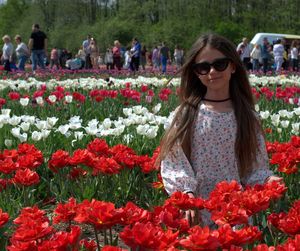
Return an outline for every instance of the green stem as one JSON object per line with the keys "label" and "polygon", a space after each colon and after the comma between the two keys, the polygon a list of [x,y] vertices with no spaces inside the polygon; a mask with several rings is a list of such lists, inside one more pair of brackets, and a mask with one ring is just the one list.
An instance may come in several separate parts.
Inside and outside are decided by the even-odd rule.
{"label": "green stem", "polygon": [[98,250],[102,250],[100,248],[100,243],[98,235],[98,232],[96,227],[94,227],[95,236]]}

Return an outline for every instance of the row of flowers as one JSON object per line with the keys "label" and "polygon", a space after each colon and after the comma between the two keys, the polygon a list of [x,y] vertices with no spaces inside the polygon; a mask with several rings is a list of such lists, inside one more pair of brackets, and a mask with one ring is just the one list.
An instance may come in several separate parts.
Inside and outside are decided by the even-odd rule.
{"label": "row of flowers", "polygon": [[[164,205],[156,207],[151,211],[143,209],[131,202],[120,208],[116,208],[113,203],[95,200],[85,200],[79,204],[73,197],[66,203],[59,203],[52,213],[47,214],[36,206],[23,208],[19,216],[13,220],[14,226],[14,231],[10,239],[10,244],[6,249],[12,251],[25,250],[78,250],[79,245],[83,246],[88,250],[96,250],[102,244],[98,237],[99,231],[105,232],[119,225],[124,227],[119,236],[125,244],[133,250],[181,250],[182,248],[190,250],[240,250],[246,250],[245,245],[261,241],[264,234],[257,227],[248,224],[249,217],[269,207],[271,201],[278,199],[284,194],[286,188],[283,184],[274,182],[243,189],[236,181],[219,183],[206,201],[200,198],[192,199],[186,194],[179,192],[174,193],[170,198],[165,201]],[[299,243],[300,225],[297,220],[300,216],[300,201],[296,201],[287,213],[272,213],[268,218],[269,222],[284,234],[293,237],[284,244],[277,245],[276,250],[297,250],[291,247],[296,248]],[[218,229],[214,230],[204,227],[190,225],[183,212],[187,210],[203,210],[204,208],[210,211],[212,220],[218,225]],[[82,231],[81,224],[89,225],[94,230],[96,242],[91,240],[81,239]],[[10,217],[0,209],[0,227],[4,227]],[[259,244],[251,250],[275,250],[265,244]],[[122,250],[119,248],[106,246],[104,250]],[[112,244],[112,235],[110,241],[105,239],[103,244]],[[66,227],[66,231],[57,231],[64,227]],[[49,215],[54,215],[50,220]]]}
{"label": "row of flowers", "polygon": [[[61,102],[65,105],[74,102],[85,103],[87,96],[77,91],[74,92],[66,91],[64,87],[56,86],[54,91],[48,92],[46,85],[42,85],[40,90],[34,91],[30,98],[29,93],[23,94],[16,91],[11,91],[7,93],[8,99],[14,101],[18,101],[24,107],[28,106],[29,104],[43,106],[48,103],[50,105]],[[118,97],[126,98],[126,100],[133,100],[139,103],[143,101],[146,103],[151,103],[154,99],[156,94],[154,91],[153,86],[149,86],[145,84],[142,84],[139,89],[132,89],[131,83],[127,82],[124,89],[93,89],[88,92],[88,96],[92,101],[101,102],[106,99],[114,99]],[[257,87],[252,89],[253,94],[257,99],[264,97],[268,100],[275,98],[290,104],[299,104],[299,99],[300,87],[277,87],[276,89],[267,87],[263,87],[259,88]],[[158,100],[165,101],[169,100],[169,95],[173,93],[172,88],[161,87],[157,95]],[[0,105],[2,106],[6,104],[7,100],[4,98],[0,98]],[[178,87],[175,92],[178,95],[179,89]]]}
{"label": "row of flowers", "polygon": [[[79,175],[84,176],[90,173],[94,176],[100,174],[118,174],[122,169],[127,168],[131,169],[135,167],[140,167],[143,173],[148,173],[159,168],[154,166],[158,152],[154,152],[153,157],[148,157],[148,155],[137,155],[134,150],[124,145],[117,145],[110,148],[105,141],[97,138],[88,144],[85,149],[78,149],[74,151],[72,155],[66,151],[62,150],[58,150],[54,152],[48,162],[48,166],[52,171],[56,173],[61,169],[68,167],[72,167],[68,176],[76,179]],[[38,175],[34,170],[42,164],[44,160],[42,152],[33,145],[25,144],[19,144],[18,149],[4,150],[0,155],[0,174],[8,175],[14,178],[0,179],[0,191],[4,189],[9,184],[20,184],[26,186],[37,184],[40,180]],[[273,165],[278,165],[278,171],[287,174],[298,173],[298,164],[300,161],[299,151],[300,145],[300,137],[293,136],[289,142],[285,143],[273,143],[267,142],[267,150],[270,155],[270,163]],[[88,167],[88,171],[79,167],[81,166]]]}
{"label": "row of flowers", "polygon": [[[167,116],[158,115],[162,106],[160,103],[153,107],[151,112],[145,107],[139,105],[122,109],[123,113],[123,117],[119,115],[117,120],[106,118],[101,122],[96,119],[84,122],[80,116],[74,116],[70,118],[66,124],[57,117],[49,117],[42,119],[34,116],[24,115],[18,116],[14,115],[10,115],[11,109],[2,109],[0,116],[0,125],[2,129],[8,128],[11,134],[21,142],[27,141],[31,134],[31,140],[38,141],[45,139],[51,134],[58,134],[63,135],[75,141],[80,140],[85,136],[96,135],[97,137],[126,135],[124,141],[128,144],[132,139],[132,126],[134,126],[137,135],[141,135],[150,138],[156,138],[160,127],[165,129],[169,126],[174,114],[174,111]],[[263,122],[267,128],[271,128],[280,133],[284,131],[292,135],[299,135],[300,125],[299,117],[300,115],[300,108],[298,107],[291,110],[283,109],[273,113],[267,110],[263,111],[259,111],[259,107],[257,104],[256,108]],[[6,135],[7,139],[6,145],[10,146],[11,144],[9,135]],[[126,127],[131,127],[131,132],[129,135]]]}
{"label": "row of flowers", "polygon": [[[52,155],[48,162],[48,168],[55,173],[64,168],[71,167],[68,177],[72,179],[76,179],[80,176],[84,177],[89,174],[96,176],[100,174],[103,175],[108,175],[117,174],[125,168],[131,169],[135,167],[140,167],[143,173],[148,173],[159,168],[155,166],[155,162],[158,152],[154,152],[153,156],[143,155],[140,156],[135,153],[134,150],[124,145],[117,145],[110,148],[104,140],[96,139],[88,144],[86,149],[78,149],[74,151],[72,155],[63,150],[58,150],[54,153]],[[19,144],[18,149],[4,150],[0,155],[0,192],[8,186],[13,184],[27,186],[38,184],[40,180],[39,174],[35,171],[44,161],[42,152],[33,145],[23,143],[25,144]],[[83,166],[89,169],[80,168],[80,166]]]}
{"label": "row of flowers", "polygon": [[[14,115],[10,115],[11,111],[10,109],[2,109],[0,116],[0,125],[3,130],[10,131],[10,134],[22,142],[29,140],[29,134],[34,142],[46,139],[51,134],[56,134],[63,135],[68,138],[72,138],[73,141],[81,140],[85,136],[89,136],[94,135],[98,137],[102,137],[111,135],[118,136],[127,132],[126,128],[129,127],[136,126],[136,134],[151,138],[155,138],[161,125],[165,129],[170,123],[170,118],[168,117],[158,115],[162,105],[159,103],[153,107],[151,112],[145,107],[139,106],[135,106],[128,108],[123,108],[123,117],[119,116],[118,119],[114,120],[106,118],[101,122],[96,119],[93,119],[84,123],[82,118],[79,116],[74,116],[69,119],[67,123],[57,124],[62,120],[58,117],[48,117],[45,119],[41,119],[34,116],[24,115],[18,116]],[[9,147],[12,143],[9,135],[6,135],[5,145]],[[128,135],[125,140],[128,144],[132,140],[132,136]],[[132,130],[130,134],[134,133]],[[169,115],[172,116],[173,112]]]}
{"label": "row of flowers", "polygon": [[[180,86],[180,78],[166,78],[148,77],[139,76],[136,78],[117,78],[111,77],[105,78],[101,78],[94,76],[93,77],[69,78],[62,80],[57,79],[59,78],[51,78],[47,80],[47,89],[53,89],[58,86],[61,86],[68,89],[72,90],[80,88],[88,90],[103,88],[124,88],[127,83],[131,83],[133,88],[139,88],[143,85],[158,87],[163,87],[167,85],[165,84],[170,84],[174,86]],[[298,86],[298,83],[300,83],[300,76],[298,75],[265,76],[249,75],[249,79],[252,86]],[[2,90],[8,88],[14,90],[26,90],[28,91],[33,88],[40,89],[45,85],[45,81],[41,81],[33,77],[29,77],[25,79],[15,78],[11,79],[7,78],[0,80],[0,89]]]}

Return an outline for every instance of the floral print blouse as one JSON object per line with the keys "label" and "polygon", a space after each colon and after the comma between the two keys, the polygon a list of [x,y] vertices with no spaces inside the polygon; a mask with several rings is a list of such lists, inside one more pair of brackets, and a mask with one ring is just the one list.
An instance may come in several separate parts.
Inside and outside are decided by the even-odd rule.
{"label": "floral print blouse", "polygon": [[269,161],[265,146],[264,138],[262,134],[258,135],[259,148],[257,154],[257,160],[253,167],[253,172],[246,178],[241,180],[238,173],[237,161],[234,150],[237,126],[234,111],[224,112],[217,112],[209,109],[202,103],[199,107],[197,116],[193,124],[192,128],[191,151],[190,162],[188,160],[182,149],[179,145],[174,146],[172,153],[168,154],[161,164],[161,174],[166,191],[170,194],[176,191],[180,191],[184,192],[191,191],[196,195],[206,199],[214,188],[216,184],[224,180],[229,181],[235,180],[241,183],[251,185],[259,183],[262,184],[267,178],[274,174],[269,169]]}

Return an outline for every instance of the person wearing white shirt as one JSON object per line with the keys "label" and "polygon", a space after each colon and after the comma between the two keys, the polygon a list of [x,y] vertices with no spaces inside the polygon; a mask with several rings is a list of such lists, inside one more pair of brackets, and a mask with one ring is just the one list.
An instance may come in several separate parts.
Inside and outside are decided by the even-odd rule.
{"label": "person wearing white shirt", "polygon": [[296,40],[293,40],[291,46],[291,56],[293,71],[298,71],[298,55],[299,53],[298,48],[298,44]]}
{"label": "person wearing white shirt", "polygon": [[28,59],[30,55],[29,50],[27,46],[22,40],[20,35],[16,35],[15,38],[15,40],[17,44],[16,53],[18,60],[18,69],[22,71],[26,70],[25,69],[25,64]]}
{"label": "person wearing white shirt", "polygon": [[259,44],[256,44],[253,49],[250,55],[252,60],[253,65],[253,69],[254,71],[258,71],[259,69],[259,60],[261,56],[261,49]]}
{"label": "person wearing white shirt", "polygon": [[279,72],[281,69],[283,61],[284,48],[281,42],[281,39],[278,39],[276,43],[273,48],[274,60],[276,67],[276,72]]}
{"label": "person wearing white shirt", "polygon": [[6,35],[4,35],[2,39],[4,43],[2,50],[3,51],[2,58],[4,65],[4,70],[9,71],[11,71],[10,63],[12,62],[13,50],[14,50],[13,45],[11,42],[10,36]]}
{"label": "person wearing white shirt", "polygon": [[250,58],[250,47],[248,43],[248,39],[245,37],[244,37],[241,43],[237,46],[237,50],[240,55],[241,61],[243,62],[246,69],[249,70],[251,69]]}

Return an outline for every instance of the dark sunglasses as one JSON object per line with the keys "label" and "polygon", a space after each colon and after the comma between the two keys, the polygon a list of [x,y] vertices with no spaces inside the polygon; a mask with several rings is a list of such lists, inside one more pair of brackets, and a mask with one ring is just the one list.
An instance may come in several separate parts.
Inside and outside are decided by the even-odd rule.
{"label": "dark sunglasses", "polygon": [[209,73],[212,67],[217,71],[221,72],[227,69],[228,66],[230,61],[232,61],[228,58],[221,58],[214,60],[212,63],[206,62],[197,63],[193,65],[193,69],[195,73],[202,75],[205,75]]}

